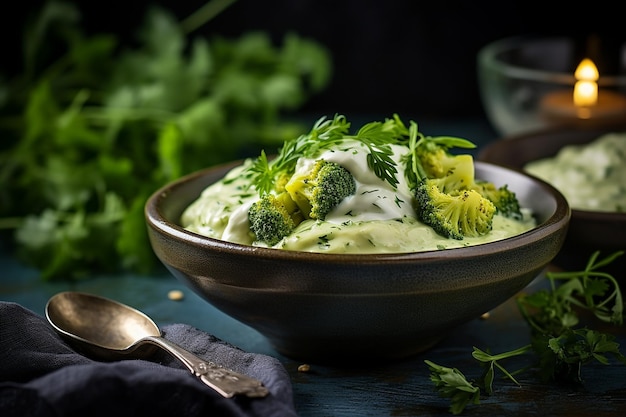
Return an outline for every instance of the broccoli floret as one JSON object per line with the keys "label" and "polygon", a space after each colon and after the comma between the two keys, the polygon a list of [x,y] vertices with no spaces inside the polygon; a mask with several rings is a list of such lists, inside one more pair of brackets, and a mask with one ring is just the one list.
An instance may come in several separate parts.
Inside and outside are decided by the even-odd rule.
{"label": "broccoli floret", "polygon": [[324,220],[328,213],[347,197],[355,193],[356,189],[356,183],[354,178],[350,172],[345,168],[337,163],[323,160],[317,160],[313,166],[313,169],[304,174],[294,174],[285,186],[285,189],[297,205],[305,218],[310,219]]}
{"label": "broccoli floret", "polygon": [[491,201],[495,206],[499,214],[517,220],[521,220],[523,216],[520,205],[515,193],[509,189],[507,185],[504,185],[498,188],[493,183],[485,181],[477,181],[472,188]]}
{"label": "broccoli floret", "polygon": [[467,154],[459,155],[449,155],[444,156],[440,165],[443,170],[440,171],[442,175],[430,176],[429,177],[437,180],[436,181],[443,192],[455,194],[461,190],[467,189],[474,184],[474,170],[473,157]]}
{"label": "broccoli floret", "polygon": [[496,210],[495,204],[474,189],[475,185],[473,157],[468,154],[453,155],[448,149],[453,146],[471,147],[471,142],[454,138],[442,138],[418,137],[415,132],[411,139],[412,154],[407,161],[412,173],[409,182],[414,190],[417,206],[417,217],[443,236],[460,240],[467,236],[479,236],[490,232]]}
{"label": "broccoli floret", "polygon": [[416,199],[419,207],[419,215],[421,220],[432,227],[437,233],[450,238],[461,240],[466,236],[479,236],[488,233],[492,230],[492,223],[496,208],[494,204],[474,190],[463,190],[453,194],[442,192],[437,180],[431,179],[424,179],[415,190]]}
{"label": "broccoli floret", "polygon": [[449,152],[448,148],[432,140],[424,139],[419,144],[416,149],[416,155],[418,158],[425,175],[430,178],[439,178],[448,177],[454,174],[455,180],[459,183],[458,187],[466,186],[474,181],[474,174],[473,159],[471,155],[465,154],[455,155]]}
{"label": "broccoli floret", "polygon": [[291,174],[284,172],[280,174],[279,174],[273,186],[275,192],[279,194],[285,191],[285,186],[289,181],[291,178]]}
{"label": "broccoli floret", "polygon": [[355,179],[349,171],[337,163],[320,160],[315,162],[311,171],[304,174],[295,174],[290,177],[285,173],[276,181],[273,192],[264,194],[250,208],[248,212],[248,218],[250,222],[250,229],[255,236],[256,241],[263,242],[272,247],[296,228],[304,219],[316,219],[323,220],[330,211],[346,197],[356,191]]}
{"label": "broccoli floret", "polygon": [[[440,179],[439,184],[442,191],[447,193],[469,188],[474,182],[474,168],[473,157],[468,154],[463,154],[455,155],[449,152],[448,147],[440,142],[428,137],[424,137],[415,143],[414,149],[415,167],[419,183],[419,179],[430,178]],[[469,147],[469,142],[464,146]]]}
{"label": "broccoli floret", "polygon": [[250,229],[254,234],[257,241],[264,242],[269,246],[273,246],[286,236],[290,234],[293,230],[303,219],[298,207],[291,198],[288,193],[284,192],[277,195],[271,194],[265,194],[251,206],[248,212],[248,218],[250,222]]}

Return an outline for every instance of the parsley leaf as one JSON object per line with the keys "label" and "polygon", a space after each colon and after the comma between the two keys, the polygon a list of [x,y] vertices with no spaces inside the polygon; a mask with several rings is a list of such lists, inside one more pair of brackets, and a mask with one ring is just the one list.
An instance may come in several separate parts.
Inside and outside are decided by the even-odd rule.
{"label": "parsley leaf", "polygon": [[585,364],[594,361],[604,365],[611,365],[609,356],[626,366],[626,357],[621,352],[614,336],[584,327],[576,328],[580,321],[578,310],[589,311],[599,320],[617,325],[623,325],[624,305],[621,290],[618,283],[613,276],[599,270],[624,254],[619,250],[600,260],[598,252],[593,252],[584,270],[568,272],[546,272],[546,278],[551,289],[518,296],[516,300],[521,314],[531,329],[531,344],[499,354],[491,354],[474,346],[472,356],[484,367],[484,372],[476,382],[470,382],[458,369],[445,367],[426,360],[437,393],[451,400],[450,412],[460,415],[469,404],[479,404],[481,387],[487,395],[494,395],[493,384],[496,371],[502,372],[506,378],[519,385],[514,376],[527,369],[511,372],[506,369],[502,362],[516,356],[533,354],[536,360],[538,376],[545,381],[583,383],[582,369]]}

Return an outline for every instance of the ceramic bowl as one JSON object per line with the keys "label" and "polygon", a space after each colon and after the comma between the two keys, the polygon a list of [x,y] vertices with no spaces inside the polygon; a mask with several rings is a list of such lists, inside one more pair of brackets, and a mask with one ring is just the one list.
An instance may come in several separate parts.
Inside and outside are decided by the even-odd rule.
{"label": "ceramic bowl", "polygon": [[[613,132],[626,132],[626,121],[597,127],[582,128],[578,127],[569,129],[557,128],[546,129],[508,137],[491,143],[483,148],[478,155],[479,160],[515,169],[521,170],[528,162],[553,156],[563,147],[570,144],[583,144],[588,143],[606,133]],[[555,264],[567,269],[579,269],[584,267],[591,253],[598,250],[605,254],[620,250],[626,250],[626,213],[589,211],[573,208],[568,233],[563,248],[554,261]],[[611,271],[618,272],[622,276],[626,266],[626,257],[623,256],[610,266]]]}
{"label": "ceramic bowl", "polygon": [[465,248],[424,252],[374,255],[346,255],[298,252],[247,246],[209,238],[184,230],[179,223],[180,214],[209,185],[220,179],[234,164],[207,169],[177,180],[156,191],[146,203],[145,211],[151,244],[157,256],[173,275],[218,309],[260,332],[283,355],[308,361],[331,362],[403,358],[426,350],[457,326],[476,318],[510,298],[532,281],[552,260],[563,245],[571,212],[562,194],[546,183],[512,170],[484,163],[476,163],[476,176],[499,184],[505,183],[515,190],[522,204],[533,209],[539,226],[523,234],[496,242]]}
{"label": "ceramic bowl", "polygon": [[[503,137],[563,125],[589,126],[596,123],[626,118],[626,87],[625,62],[621,58],[621,48],[610,48],[601,43],[602,54],[581,41],[566,37],[515,36],[498,40],[485,45],[477,54],[477,71],[480,94],[485,112],[495,130]],[[573,95],[577,79],[574,73],[585,57],[590,59],[598,69],[597,88],[597,103],[589,108],[575,106]]]}

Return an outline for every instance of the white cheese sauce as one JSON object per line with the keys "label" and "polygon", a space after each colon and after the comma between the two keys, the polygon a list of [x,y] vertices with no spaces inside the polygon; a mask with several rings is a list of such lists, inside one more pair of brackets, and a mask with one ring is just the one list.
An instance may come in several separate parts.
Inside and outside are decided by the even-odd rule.
{"label": "white cheese sauce", "polygon": [[[324,221],[305,220],[288,236],[273,247],[287,250],[338,253],[401,253],[461,247],[485,243],[520,234],[536,226],[530,211],[523,209],[524,219],[519,221],[495,215],[492,233],[478,237],[467,237],[462,240],[450,239],[439,235],[430,227],[416,219],[415,202],[403,173],[401,159],[407,147],[394,145],[392,157],[399,171],[397,178],[399,182],[396,188],[376,176],[368,166],[366,158],[369,150],[359,142],[347,141],[335,149],[325,151],[313,159],[299,159],[295,172],[307,172],[315,159],[323,159],[338,163],[351,172],[356,182],[356,193],[342,202],[327,215]],[[252,161],[247,161],[228,173],[223,180],[208,187],[184,212],[181,220],[184,228],[199,234],[236,243],[263,246],[263,244],[254,242],[254,235],[250,232],[247,215],[249,207],[259,198],[253,186],[242,192],[250,181],[242,174]]]}

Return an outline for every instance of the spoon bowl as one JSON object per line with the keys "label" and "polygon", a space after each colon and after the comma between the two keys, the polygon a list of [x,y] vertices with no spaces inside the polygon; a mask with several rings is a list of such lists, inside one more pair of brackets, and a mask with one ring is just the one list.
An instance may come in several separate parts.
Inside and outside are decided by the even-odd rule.
{"label": "spoon bowl", "polygon": [[124,359],[124,357],[133,354],[138,357],[148,356],[156,350],[156,345],[143,342],[149,337],[161,337],[161,332],[157,325],[144,313],[116,301],[84,293],[72,292],[62,292],[51,298],[46,307],[46,315],[48,320],[58,333],[70,340],[81,352],[99,359],[108,360]]}
{"label": "spoon bowl", "polygon": [[100,359],[111,360],[130,358],[147,358],[157,348],[162,348],[182,362],[189,370],[203,382],[226,398],[240,394],[250,397],[265,397],[269,392],[261,382],[201,358],[162,337],[160,329],[147,315],[131,307],[110,299],[90,294],[78,292],[61,292],[52,297],[47,303],[45,311],[48,320],[54,329],[84,354]]}

